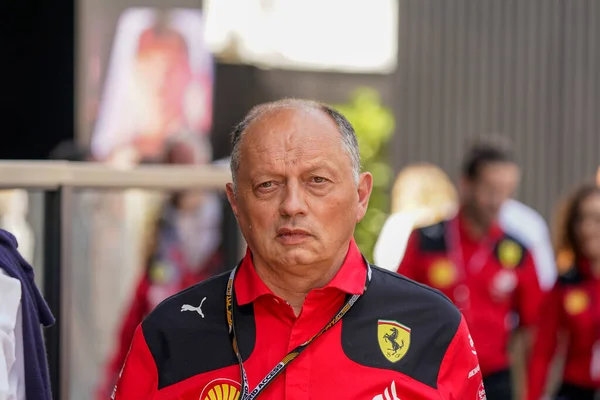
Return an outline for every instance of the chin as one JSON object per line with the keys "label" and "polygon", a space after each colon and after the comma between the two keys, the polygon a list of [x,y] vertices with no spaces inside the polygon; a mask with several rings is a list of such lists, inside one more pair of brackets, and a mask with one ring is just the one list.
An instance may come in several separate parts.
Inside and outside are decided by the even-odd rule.
{"label": "chin", "polygon": [[310,249],[299,247],[293,247],[285,249],[281,253],[279,258],[286,264],[309,265],[319,261],[320,257],[319,257],[318,253]]}

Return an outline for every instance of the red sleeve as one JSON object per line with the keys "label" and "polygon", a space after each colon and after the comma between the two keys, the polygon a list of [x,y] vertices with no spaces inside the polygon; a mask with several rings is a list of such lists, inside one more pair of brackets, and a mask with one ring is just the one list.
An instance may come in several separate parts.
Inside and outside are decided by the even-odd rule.
{"label": "red sleeve", "polygon": [[555,355],[561,323],[561,304],[559,288],[556,285],[546,296],[540,311],[541,318],[540,318],[529,363],[527,394],[526,398],[529,400],[540,400],[546,385],[549,367]]}
{"label": "red sleeve", "polygon": [[474,346],[467,326],[463,316],[462,318],[459,327],[442,361],[438,378],[438,390],[442,400],[457,400],[470,399],[477,400],[486,398],[484,389],[482,376],[476,350]]}
{"label": "red sleeve", "polygon": [[106,399],[109,395],[115,384],[118,375],[123,365],[133,339],[136,329],[149,311],[147,298],[149,285],[147,278],[144,275],[139,282],[132,302],[121,324],[116,351],[112,357],[108,365],[105,377],[100,389],[99,398]]}
{"label": "red sleeve", "polygon": [[148,347],[144,337],[141,325],[136,330],[131,346],[124,365],[119,376],[118,380],[111,397],[112,400],[121,400],[152,399],[157,393],[158,389],[158,375],[156,365],[153,357]]}
{"label": "red sleeve", "polygon": [[400,264],[397,271],[398,273],[416,281],[420,281],[420,277],[418,265],[419,255],[418,248],[419,250],[419,238],[418,231],[414,230],[411,234],[408,240],[404,255]]}
{"label": "red sleeve", "polygon": [[521,326],[535,326],[540,315],[539,310],[543,297],[543,293],[540,287],[536,270],[533,258],[529,252],[526,252],[522,267],[518,269],[517,273],[518,279],[518,284],[516,292],[516,306],[520,319]]}

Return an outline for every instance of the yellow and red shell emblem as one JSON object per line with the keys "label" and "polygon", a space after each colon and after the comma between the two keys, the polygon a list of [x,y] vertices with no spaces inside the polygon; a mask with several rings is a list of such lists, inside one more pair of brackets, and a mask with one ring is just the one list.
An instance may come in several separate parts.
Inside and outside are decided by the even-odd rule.
{"label": "yellow and red shell emblem", "polygon": [[238,400],[240,397],[240,384],[230,379],[220,378],[212,381],[204,388],[200,396],[199,400]]}

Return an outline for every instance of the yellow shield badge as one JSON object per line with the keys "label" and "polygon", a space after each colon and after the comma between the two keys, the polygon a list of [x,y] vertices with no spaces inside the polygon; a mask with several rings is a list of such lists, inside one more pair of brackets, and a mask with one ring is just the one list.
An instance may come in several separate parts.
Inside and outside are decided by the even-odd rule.
{"label": "yellow shield badge", "polygon": [[514,268],[520,263],[523,256],[523,251],[520,245],[515,242],[511,240],[503,240],[499,245],[498,249],[498,253],[499,259],[503,266],[507,268]]}
{"label": "yellow shield badge", "polygon": [[410,328],[395,321],[389,320],[378,320],[378,340],[380,348],[383,354],[390,362],[394,363],[402,359],[408,351],[410,346],[411,332]]}

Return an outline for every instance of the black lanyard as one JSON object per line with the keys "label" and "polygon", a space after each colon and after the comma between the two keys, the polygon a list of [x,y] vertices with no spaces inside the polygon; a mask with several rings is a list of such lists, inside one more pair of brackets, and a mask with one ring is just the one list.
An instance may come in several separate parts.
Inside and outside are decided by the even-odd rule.
{"label": "black lanyard", "polygon": [[[234,281],[237,267],[232,270],[229,278],[226,290],[226,312],[228,327],[233,349],[236,354],[240,368],[241,380],[240,400],[252,400],[258,397],[270,383],[316,339],[332,327],[343,318],[362,295],[358,294],[352,295],[335,315],[330,322],[323,327],[318,333],[305,342],[298,346],[286,355],[260,382],[251,392],[243,364],[242,357],[240,353],[236,336],[234,320]],[[369,265],[365,260],[367,267],[367,273],[364,291],[366,291],[371,279],[371,269]]]}

